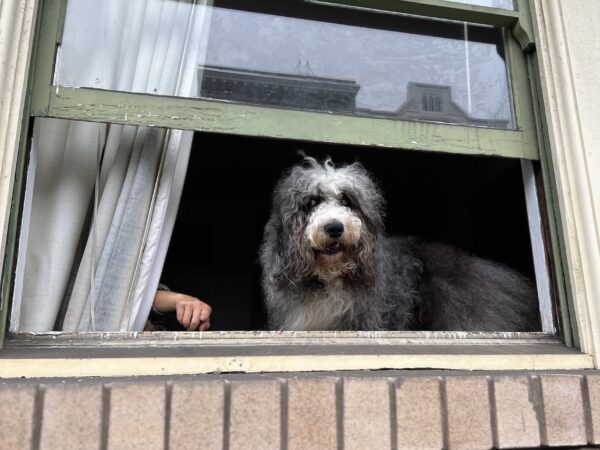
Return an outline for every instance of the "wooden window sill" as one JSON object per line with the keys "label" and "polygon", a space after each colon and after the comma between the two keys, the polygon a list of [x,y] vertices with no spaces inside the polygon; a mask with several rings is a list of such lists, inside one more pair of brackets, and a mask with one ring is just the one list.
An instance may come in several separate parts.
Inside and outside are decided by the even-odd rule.
{"label": "wooden window sill", "polygon": [[61,377],[181,375],[221,373],[299,372],[322,371],[399,369],[525,370],[589,369],[594,367],[592,356],[565,346],[554,337],[540,333],[395,332],[255,332],[156,333],[96,333],[75,334],[66,333],[18,334],[10,337],[0,355],[0,378],[33,377]]}

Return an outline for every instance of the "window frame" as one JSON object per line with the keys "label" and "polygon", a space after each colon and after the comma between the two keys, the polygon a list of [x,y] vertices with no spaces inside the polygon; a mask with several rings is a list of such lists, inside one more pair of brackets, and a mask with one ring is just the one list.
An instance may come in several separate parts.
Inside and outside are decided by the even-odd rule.
{"label": "window frame", "polygon": [[[34,82],[31,115],[67,119],[107,122],[143,126],[153,126],[253,136],[263,136],[345,144],[402,148],[408,150],[420,150],[479,155],[493,155],[538,160],[533,109],[527,78],[526,62],[522,49],[532,47],[531,38],[521,42],[508,38],[506,50],[509,84],[513,94],[515,130],[508,130],[450,124],[362,117],[238,104],[224,101],[105,90],[82,87],[61,87],[53,84],[56,48],[60,45],[68,0],[45,0],[40,33],[39,59]],[[424,11],[434,13],[433,18],[452,19],[459,12],[470,12],[476,23],[487,25],[512,25],[513,29],[521,29],[517,25],[527,20],[521,12],[453,3],[442,0],[428,0],[422,4],[414,0],[350,0],[354,4],[372,4],[396,12],[401,9],[397,5],[408,5],[413,12],[425,7]],[[343,4],[347,0],[335,0]]]}
{"label": "window frame", "polygon": [[[284,137],[346,143],[371,145],[382,143],[365,140],[363,135],[350,133],[358,121],[366,123],[383,122],[374,132],[402,137],[383,144],[407,149],[505,156],[530,160],[540,160],[544,184],[547,188],[545,201],[548,212],[548,226],[550,230],[551,251],[557,264],[555,274],[559,284],[559,302],[565,345],[578,346],[577,328],[570,325],[574,318],[568,288],[561,257],[565,251],[553,196],[556,188],[551,176],[551,165],[542,145],[545,133],[540,112],[540,98],[532,95],[540,90],[528,8],[523,0],[518,0],[518,12],[449,2],[442,0],[333,0],[326,3],[343,3],[355,6],[392,5],[401,12],[455,20],[457,14],[473,14],[473,21],[502,20],[502,25],[509,26],[517,39],[507,39],[507,56],[514,107],[516,130],[500,130],[452,125],[352,117],[302,111],[286,111],[282,120],[282,110],[202,100],[106,91],[85,88],[77,89],[52,86],[55,51],[63,25],[66,0],[44,0],[40,4],[35,63],[31,64],[30,86],[31,102],[25,122],[31,117],[49,117],[224,132],[223,127],[194,118],[198,107],[209,108],[210,114],[218,114],[221,122],[228,123],[246,112],[258,113],[262,116],[260,122],[238,121],[228,133],[262,136],[266,133],[276,133],[275,127],[285,123],[286,131]],[[519,345],[519,339],[532,343],[540,341],[553,346],[562,346],[558,338],[540,333],[504,333],[500,336],[488,333],[459,333],[458,341],[454,337],[457,333],[436,332],[434,337],[457,349],[466,343],[476,345],[479,338],[506,346],[505,335],[513,340],[510,345]],[[39,336],[27,335],[32,339],[25,347],[45,346],[51,341],[63,344],[74,341],[86,341],[85,345],[95,347],[102,337],[89,335],[84,339],[61,333],[47,333]],[[343,340],[354,339],[364,343],[391,339],[397,343],[407,338],[405,332],[388,332],[383,339],[378,333],[356,332],[342,338],[324,335],[326,341],[340,344]],[[314,134],[311,126],[293,127],[294,123],[312,124],[328,117],[347,119],[337,137],[326,134],[326,130]],[[11,215],[8,260],[14,259],[19,211],[15,205]],[[565,368],[554,355],[554,363],[532,364],[531,354],[510,366],[518,368]],[[2,288],[3,315],[6,315],[10,290],[11,264],[5,264]],[[223,332],[212,341],[233,344],[238,348],[251,344],[253,336],[237,336],[236,341]],[[593,367],[590,355],[578,354],[571,357],[562,356],[569,367]],[[310,343],[311,336],[292,342],[292,334],[266,333],[282,339],[281,344],[285,346]],[[120,346],[131,343],[132,333],[115,333],[113,342]],[[23,126],[19,167],[24,165],[28,126]],[[13,198],[18,201],[23,172],[17,171]],[[392,362],[387,361],[385,367],[419,367],[419,363]],[[166,349],[176,340],[171,336],[159,340]],[[474,368],[499,367],[489,362],[475,363]],[[157,117],[144,114],[147,109],[166,113]],[[459,366],[441,362],[439,368],[455,368]],[[412,130],[417,129],[418,137],[406,133],[409,126]],[[3,337],[6,321],[6,316],[0,326]],[[24,347],[17,339],[13,348]],[[407,143],[413,140],[419,142],[412,147]],[[145,338],[141,342],[153,341]]]}

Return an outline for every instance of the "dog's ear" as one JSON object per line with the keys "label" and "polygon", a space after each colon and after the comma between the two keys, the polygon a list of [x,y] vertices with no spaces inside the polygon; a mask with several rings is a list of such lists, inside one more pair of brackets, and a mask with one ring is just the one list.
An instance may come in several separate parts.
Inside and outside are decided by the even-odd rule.
{"label": "dog's ear", "polygon": [[364,215],[366,220],[373,224],[377,229],[383,229],[383,224],[385,217],[385,210],[386,202],[382,191],[376,178],[369,172],[365,168],[360,162],[355,162],[339,170],[346,171],[355,182],[353,184],[352,192],[358,201],[360,208]]}
{"label": "dog's ear", "polygon": [[268,274],[272,281],[276,281],[282,278],[283,274],[283,266],[280,251],[283,247],[282,236],[282,223],[280,218],[277,214],[273,214],[265,226],[262,245],[260,251],[260,258],[263,269]]}

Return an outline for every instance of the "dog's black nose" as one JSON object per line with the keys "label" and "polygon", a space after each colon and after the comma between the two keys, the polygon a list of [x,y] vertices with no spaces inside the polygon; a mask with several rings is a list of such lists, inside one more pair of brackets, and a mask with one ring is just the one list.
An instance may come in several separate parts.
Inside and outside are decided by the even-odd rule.
{"label": "dog's black nose", "polygon": [[337,221],[333,221],[328,223],[324,226],[325,233],[331,238],[336,239],[340,237],[343,234],[344,230],[344,226],[341,222]]}

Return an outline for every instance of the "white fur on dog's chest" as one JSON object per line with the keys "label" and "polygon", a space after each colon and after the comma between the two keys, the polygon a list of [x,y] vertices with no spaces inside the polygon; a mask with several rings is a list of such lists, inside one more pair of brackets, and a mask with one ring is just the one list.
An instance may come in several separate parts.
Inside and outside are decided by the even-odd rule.
{"label": "white fur on dog's chest", "polygon": [[306,297],[301,303],[297,304],[293,307],[293,313],[286,315],[291,321],[282,329],[297,330],[330,330],[338,328],[342,318],[353,306],[352,293],[345,288],[342,280],[337,279],[329,282],[321,289],[308,292]]}

